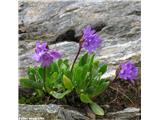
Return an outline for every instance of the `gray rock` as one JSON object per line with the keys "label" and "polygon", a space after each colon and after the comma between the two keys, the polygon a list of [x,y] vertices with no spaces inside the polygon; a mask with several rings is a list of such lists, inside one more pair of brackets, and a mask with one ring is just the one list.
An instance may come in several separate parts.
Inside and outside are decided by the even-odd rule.
{"label": "gray rock", "polygon": [[140,114],[141,116],[140,111],[140,109],[138,108],[130,107],[132,108],[127,108],[121,111],[109,113],[107,115],[109,119],[120,120],[140,120]]}
{"label": "gray rock", "polygon": [[[66,105],[65,107],[58,105],[51,104],[49,105],[19,105],[19,119],[31,119],[48,120],[88,120],[90,119],[83,114],[77,111],[70,108],[66,108]],[[106,117],[97,119],[98,120],[131,120],[131,119],[135,120],[134,117],[137,120],[140,120],[140,109],[136,108],[127,108],[121,111],[108,113],[107,113]]]}
{"label": "gray rock", "polygon": [[[140,28],[139,23],[140,17],[140,1],[127,1],[123,0],[119,1],[110,0],[112,1],[103,0],[91,2],[91,0],[87,1],[81,0],[70,0],[66,1],[60,0],[51,0],[39,1],[29,0],[31,1],[25,0],[19,0],[19,26],[22,26],[23,30],[25,28],[26,33],[22,33],[23,35],[22,39],[31,39],[33,40],[38,38],[43,39],[45,35],[46,39],[47,40],[52,42],[57,41],[74,40],[74,37],[81,35],[81,31],[84,26],[90,24],[94,26],[99,32],[102,28],[106,27],[105,33],[112,35],[117,36],[125,37],[125,34],[131,37],[135,35],[136,31],[138,35],[138,32]],[[66,33],[70,34],[70,37],[65,36]]]}
{"label": "gray rock", "polygon": [[75,110],[73,110],[67,109],[62,106],[51,104],[49,105],[19,105],[19,119],[30,119],[47,120],[89,120],[89,118],[88,118],[82,114]]}
{"label": "gray rock", "polygon": [[47,40],[51,48],[57,49],[63,53],[63,57],[67,57],[72,62],[76,53],[78,49],[78,43],[76,43],[81,35],[81,31],[83,27],[89,24],[96,29],[101,36],[103,40],[101,47],[97,51],[96,57],[102,62],[108,64],[109,71],[102,77],[107,77],[114,78],[117,65],[126,60],[131,59],[136,63],[140,63],[140,55],[141,57],[140,48],[141,44],[140,37],[140,30],[141,18],[140,20],[141,12],[141,5],[140,1],[129,1],[123,0],[119,1],[113,0],[103,0],[97,1],[87,0],[47,0],[43,1],[27,0],[19,0],[19,30],[20,28],[19,37],[19,62],[20,76],[25,75],[25,68],[30,65],[36,65],[36,63],[30,58],[34,51],[35,42],[38,38],[38,40]]}

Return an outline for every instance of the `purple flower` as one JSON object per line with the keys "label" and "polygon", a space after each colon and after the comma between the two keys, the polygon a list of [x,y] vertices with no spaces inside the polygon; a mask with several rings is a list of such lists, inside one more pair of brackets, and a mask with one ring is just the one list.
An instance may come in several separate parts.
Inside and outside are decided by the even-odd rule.
{"label": "purple flower", "polygon": [[40,61],[43,68],[44,67],[48,66],[52,63],[53,59],[51,55],[49,54],[51,53],[46,52],[41,56],[40,57],[39,63]]}
{"label": "purple flower", "polygon": [[41,63],[42,67],[44,67],[49,66],[52,62],[54,60],[61,57],[61,54],[59,52],[51,50],[48,49],[47,44],[46,42],[42,43],[41,44],[38,40],[36,43],[35,54],[33,54],[32,58],[37,62]]}
{"label": "purple flower", "polygon": [[50,51],[50,55],[53,59],[54,60],[61,57],[61,54],[57,51]]}
{"label": "purple flower", "polygon": [[126,80],[135,80],[137,78],[138,74],[138,68],[136,67],[135,66],[133,62],[131,61],[127,61],[129,62],[122,63],[120,67],[119,78]]}
{"label": "purple flower", "polygon": [[40,41],[37,41],[36,44],[35,52],[38,54],[43,52],[48,51],[47,44],[46,42],[40,43]]}
{"label": "purple flower", "polygon": [[94,52],[99,46],[101,42],[101,38],[99,36],[94,29],[93,31],[91,27],[92,26],[88,26],[84,28],[83,31],[83,41],[84,39],[82,46],[82,47],[88,51],[90,53]]}
{"label": "purple flower", "polygon": [[40,43],[40,41],[37,41],[36,44],[35,53],[32,57],[35,61],[40,62],[40,58],[47,50],[48,52],[47,43],[46,42]]}
{"label": "purple flower", "polygon": [[34,55],[33,53],[32,60],[33,58],[36,62],[40,62],[40,57],[42,56],[41,52],[40,54],[35,53]]}

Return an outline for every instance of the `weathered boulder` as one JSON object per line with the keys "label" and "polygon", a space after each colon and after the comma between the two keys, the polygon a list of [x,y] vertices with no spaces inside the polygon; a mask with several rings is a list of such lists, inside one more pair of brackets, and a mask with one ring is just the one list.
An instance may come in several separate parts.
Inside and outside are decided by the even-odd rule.
{"label": "weathered boulder", "polygon": [[[89,120],[92,119],[85,116],[85,115],[75,110],[70,109],[66,109],[65,107],[57,105],[51,104],[49,105],[19,105],[19,119],[30,119],[47,120]],[[97,120],[131,120],[131,119],[135,120],[140,120],[140,109],[138,108],[127,108],[121,111],[108,113],[107,114],[104,118],[100,118]]]}
{"label": "weathered boulder", "polygon": [[120,63],[124,60],[132,59],[134,62],[139,63],[140,61],[140,29],[141,18],[140,20],[141,10],[141,5],[140,1],[129,1],[123,0],[119,1],[113,0],[67,0],[47,0],[43,1],[33,0],[20,0],[19,3],[19,62],[20,76],[25,75],[25,68],[30,65],[37,64],[30,58],[34,51],[35,41],[38,40],[47,40],[49,43],[51,48],[57,49],[63,53],[63,57],[67,57],[72,62],[75,55],[78,49],[78,41],[81,35],[81,31],[84,26],[88,25],[92,25],[97,31],[101,36],[103,40],[101,47],[97,51],[97,58],[103,62],[109,65],[109,72],[104,75],[104,77],[114,77],[115,73],[115,69],[119,63]]}
{"label": "weathered boulder", "polygon": [[51,104],[49,105],[19,105],[19,118],[21,119],[25,118],[23,119],[30,119],[47,120],[89,120],[89,118],[88,118],[81,113],[75,110],[73,110],[67,109],[62,106]]}
{"label": "weathered boulder", "polygon": [[140,115],[140,109],[138,108],[130,107],[132,108],[127,108],[121,111],[113,112],[107,114],[107,118],[111,120],[140,120],[141,118],[140,117],[141,113]]}
{"label": "weathered boulder", "polygon": [[43,0],[38,1],[32,0],[19,0],[19,22],[20,30],[19,28],[20,36],[20,40],[31,39],[43,39],[43,37],[46,37],[46,40],[53,42],[56,41],[60,41],[71,40],[75,41],[75,37],[81,35],[81,29],[86,25],[90,24],[97,28],[97,31],[101,31],[102,28],[106,27],[105,33],[111,35],[121,36],[122,38],[126,36],[131,37],[139,33],[140,26],[140,1],[128,1],[124,0],[120,1],[111,0],[100,0],[96,1],[91,0],[85,1],[87,0],[49,0],[41,1]]}

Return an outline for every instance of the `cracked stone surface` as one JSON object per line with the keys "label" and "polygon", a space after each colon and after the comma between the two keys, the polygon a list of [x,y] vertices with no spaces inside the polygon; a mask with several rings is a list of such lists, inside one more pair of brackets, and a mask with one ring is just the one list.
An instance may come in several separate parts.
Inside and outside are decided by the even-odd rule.
{"label": "cracked stone surface", "polygon": [[49,42],[50,47],[58,50],[62,52],[63,56],[68,58],[72,62],[78,48],[78,41],[81,35],[81,31],[83,27],[87,25],[91,25],[101,36],[103,40],[101,47],[97,51],[96,57],[101,61],[109,65],[109,69],[107,73],[102,77],[108,77],[113,78],[115,74],[115,70],[118,64],[125,60],[132,59],[136,64],[140,63],[141,49],[140,51],[141,41],[141,30],[141,1],[133,1],[123,0],[119,1],[111,0],[102,0],[98,1],[84,0],[44,0],[46,1],[38,0],[20,0],[19,3],[19,66],[20,76],[25,76],[25,68],[30,65],[35,65],[36,63],[30,58],[34,51],[35,41],[38,40],[45,40]]}
{"label": "cracked stone surface", "polygon": [[77,111],[74,110],[64,109],[64,107],[62,106],[51,104],[49,105],[19,105],[19,118],[25,118],[29,119],[33,118],[38,119],[38,118],[44,120],[90,120],[82,114]]}
{"label": "cracked stone surface", "polygon": [[[87,117],[83,114],[75,110],[69,109],[67,109],[62,106],[51,104],[49,105],[19,105],[19,118],[22,119],[22,118],[31,119],[31,118],[38,119],[38,118],[44,120],[89,120],[91,119]],[[108,113],[104,119],[99,118],[99,120],[132,120],[130,119],[136,120],[140,120],[140,109],[138,108],[127,108],[121,111]]]}

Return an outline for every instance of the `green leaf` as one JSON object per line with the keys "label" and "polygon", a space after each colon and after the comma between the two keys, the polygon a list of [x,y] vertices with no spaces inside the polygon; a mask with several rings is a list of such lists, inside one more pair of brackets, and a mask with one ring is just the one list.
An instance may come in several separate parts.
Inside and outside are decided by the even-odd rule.
{"label": "green leaf", "polygon": [[110,82],[103,79],[101,80],[99,80],[96,84],[92,85],[94,86],[94,91],[91,95],[90,93],[91,97],[99,96],[97,95],[101,94],[105,89],[106,91],[107,86],[108,88],[109,83]]}
{"label": "green leaf", "polygon": [[56,62],[54,62],[51,64],[52,72],[59,72],[59,70],[58,66]]}
{"label": "green leaf", "polygon": [[72,81],[74,85],[75,88],[78,89],[80,88],[80,84],[82,76],[82,71],[83,69],[81,67],[77,66],[75,66],[75,69],[73,71],[73,76]]}
{"label": "green leaf", "polygon": [[89,69],[91,70],[93,65],[94,59],[95,54],[94,53],[90,55],[89,56],[87,63],[89,64]]}
{"label": "green leaf", "polygon": [[89,61],[91,65],[94,61],[95,54],[94,53],[90,55],[90,58]]}
{"label": "green leaf", "polygon": [[91,97],[92,97],[95,92],[95,87],[94,86],[90,86],[86,88],[85,92]]}
{"label": "green leaf", "polygon": [[80,96],[81,101],[84,103],[92,103],[92,101],[89,97],[88,95],[81,93]]}
{"label": "green leaf", "polygon": [[44,95],[44,94],[43,90],[37,89],[36,88],[36,92],[39,97],[43,97]]}
{"label": "green leaf", "polygon": [[91,79],[93,79],[98,76],[99,63],[99,61],[94,61],[91,68]]}
{"label": "green leaf", "polygon": [[95,103],[91,103],[90,106],[93,112],[97,115],[103,116],[104,115],[104,111],[99,105]]}
{"label": "green leaf", "polygon": [[66,68],[70,68],[68,67],[63,63],[62,63],[60,67],[60,69],[64,72],[68,69]]}
{"label": "green leaf", "polygon": [[57,80],[58,78],[58,73],[56,72],[54,72],[51,77],[53,81]]}
{"label": "green leaf", "polygon": [[27,73],[28,71],[28,76],[30,80],[32,80],[36,81],[35,75],[36,73],[34,68],[30,67],[29,66]]}
{"label": "green leaf", "polygon": [[69,61],[70,60],[66,59],[62,62],[69,68]]}
{"label": "green leaf", "polygon": [[42,88],[42,84],[40,83],[35,82],[35,81],[27,79],[28,78],[21,78],[20,81],[20,85],[25,88],[30,88],[37,89],[41,89]]}
{"label": "green leaf", "polygon": [[[46,77],[50,77],[53,73],[52,68],[51,66],[47,66],[45,69],[45,71]],[[44,70],[43,71],[44,73]]]}
{"label": "green leaf", "polygon": [[82,66],[87,63],[88,55],[88,53],[86,53],[80,58],[79,65],[80,66]]}
{"label": "green leaf", "polygon": [[60,65],[64,62],[63,61],[62,59],[58,59],[58,66],[62,66]]}
{"label": "green leaf", "polygon": [[71,92],[71,90],[68,90],[62,93],[60,93],[53,91],[51,91],[50,94],[51,95],[56,98],[58,99],[62,99],[63,97]]}
{"label": "green leaf", "polygon": [[54,81],[51,79],[47,77],[45,80],[45,83],[44,83],[46,87],[46,88],[48,91],[54,87]]}
{"label": "green leaf", "polygon": [[94,63],[94,68],[98,69],[99,65],[99,61],[94,61],[93,65]]}
{"label": "green leaf", "polygon": [[37,67],[35,71],[35,74],[36,82],[43,82],[43,78],[42,80],[43,77],[42,72],[43,72],[41,67]]}
{"label": "green leaf", "polygon": [[107,65],[105,64],[101,66],[99,70],[99,74],[100,73],[104,74],[105,73],[107,69]]}
{"label": "green leaf", "polygon": [[71,81],[67,76],[63,75],[63,83],[66,89],[71,89],[69,90],[73,89],[73,85]]}
{"label": "green leaf", "polygon": [[89,75],[89,65],[87,64],[85,64],[82,68],[81,80],[79,82],[80,89],[84,89],[85,88],[88,81],[87,80],[87,79]]}

